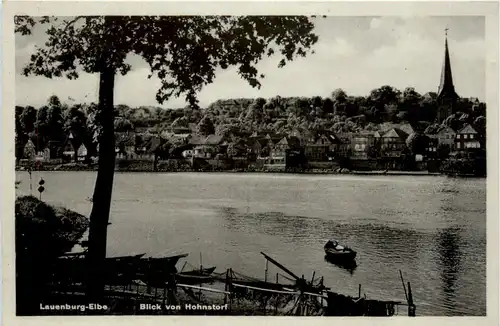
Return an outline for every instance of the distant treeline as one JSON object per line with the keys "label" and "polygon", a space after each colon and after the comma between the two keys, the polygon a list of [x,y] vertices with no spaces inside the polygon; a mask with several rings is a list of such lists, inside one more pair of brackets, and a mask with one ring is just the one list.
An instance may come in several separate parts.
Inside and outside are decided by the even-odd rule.
{"label": "distant treeline", "polygon": [[[319,130],[328,130],[338,133],[378,129],[380,124],[388,122],[400,123],[407,122],[415,126],[420,130],[439,128],[435,122],[437,110],[437,93],[431,92],[422,95],[409,87],[402,91],[387,85],[371,91],[368,96],[350,96],[340,89],[333,91],[330,97],[290,97],[284,98],[277,96],[273,98],[239,99],[218,100],[205,108],[186,107],[181,109],[164,109],[157,107],[142,107],[134,108],[124,105],[116,105],[115,132],[146,130],[153,133],[180,128],[185,128],[202,135],[218,134],[222,135],[228,132],[239,132],[270,131],[278,133],[287,133],[295,129],[314,131]],[[99,112],[96,103],[70,105],[61,102],[57,96],[51,96],[47,104],[39,108],[16,106],[16,153],[21,153],[23,146],[30,137],[40,150],[50,141],[57,141],[62,144],[70,131],[74,137],[74,143],[95,143],[99,134]],[[480,132],[485,132],[486,122],[486,105],[476,99],[468,98],[460,98],[454,109],[454,113],[441,123],[457,130],[468,123]]]}

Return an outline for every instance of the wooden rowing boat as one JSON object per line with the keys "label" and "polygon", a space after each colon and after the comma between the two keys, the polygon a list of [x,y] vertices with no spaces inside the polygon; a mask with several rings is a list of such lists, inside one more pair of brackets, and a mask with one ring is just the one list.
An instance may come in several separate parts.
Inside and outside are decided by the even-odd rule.
{"label": "wooden rowing boat", "polygon": [[326,254],[330,260],[347,261],[355,259],[357,254],[356,251],[355,251],[350,248],[346,246],[339,245],[337,241],[333,241],[329,240],[326,244],[325,243],[324,250]]}

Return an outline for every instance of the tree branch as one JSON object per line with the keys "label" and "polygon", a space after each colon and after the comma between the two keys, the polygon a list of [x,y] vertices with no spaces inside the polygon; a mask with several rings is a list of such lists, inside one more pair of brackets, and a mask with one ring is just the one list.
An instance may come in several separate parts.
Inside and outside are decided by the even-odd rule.
{"label": "tree branch", "polygon": [[68,22],[67,23],[63,31],[64,34],[68,28],[82,18],[84,18],[87,16],[76,16],[74,19]]}

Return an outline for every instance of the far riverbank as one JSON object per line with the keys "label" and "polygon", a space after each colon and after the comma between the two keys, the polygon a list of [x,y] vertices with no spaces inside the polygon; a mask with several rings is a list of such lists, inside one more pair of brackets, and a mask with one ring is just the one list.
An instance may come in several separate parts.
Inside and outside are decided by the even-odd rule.
{"label": "far riverbank", "polygon": [[[206,170],[184,169],[173,170],[169,169],[159,169],[155,170],[149,169],[134,169],[120,168],[116,167],[115,172],[128,173],[184,173],[189,172],[198,173],[202,172],[217,173],[268,173],[299,174],[322,175],[336,175],[340,174],[363,175],[387,175],[422,176],[441,176],[445,174],[439,172],[419,171],[378,170],[360,171],[362,170],[334,169],[336,170],[328,169],[298,170],[283,171],[285,170],[247,169],[219,170]],[[41,166],[33,170],[40,171],[65,172],[65,171],[80,172],[97,171],[97,166],[90,166],[82,164],[68,164],[70,165],[48,166]],[[24,167],[17,166],[15,170],[20,172],[28,170]]]}

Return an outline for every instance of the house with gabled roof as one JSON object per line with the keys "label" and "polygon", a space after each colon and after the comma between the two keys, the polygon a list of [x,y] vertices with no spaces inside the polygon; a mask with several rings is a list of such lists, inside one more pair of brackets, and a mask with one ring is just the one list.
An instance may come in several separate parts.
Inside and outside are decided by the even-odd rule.
{"label": "house with gabled roof", "polygon": [[286,165],[287,159],[290,155],[299,155],[302,151],[301,143],[299,138],[294,136],[285,136],[278,142],[272,147],[270,155],[270,164]]}
{"label": "house with gabled roof", "polygon": [[455,146],[456,150],[461,151],[473,149],[478,149],[483,148],[479,133],[469,124],[467,124],[456,133],[455,142]]}
{"label": "house with gabled roof", "polygon": [[444,126],[441,126],[436,134],[436,137],[438,141],[438,146],[446,146],[451,149],[455,146],[456,131],[451,128],[451,127],[443,125]]}
{"label": "house with gabled roof", "polygon": [[366,160],[371,158],[371,152],[375,144],[376,140],[375,136],[375,132],[371,131],[359,131],[361,132],[352,133],[348,134],[349,138],[350,148],[350,159],[355,160]]}
{"label": "house with gabled roof", "polygon": [[325,162],[331,160],[338,149],[341,141],[334,133],[330,132],[321,132],[304,145],[304,153],[306,157],[309,162]]}
{"label": "house with gabled roof", "polygon": [[212,134],[206,137],[198,136],[194,136],[189,140],[189,144],[193,147],[193,157],[209,159],[215,158],[217,154],[224,152],[227,148],[229,140],[225,136],[217,135]]}
{"label": "house with gabled roof", "polygon": [[381,136],[380,146],[381,156],[386,157],[399,157],[406,147],[406,140],[409,135],[405,132],[398,128],[392,128]]}
{"label": "house with gabled roof", "polygon": [[73,134],[70,132],[63,143],[62,148],[62,155],[68,159],[72,160],[76,158],[75,153],[76,155],[75,144],[74,145],[75,140]]}
{"label": "house with gabled roof", "polygon": [[36,147],[31,139],[28,139],[28,140],[24,146],[23,151],[23,158],[32,160],[35,159],[36,155]]}
{"label": "house with gabled roof", "polygon": [[79,161],[83,161],[87,159],[88,155],[88,150],[86,146],[82,143],[78,148],[76,152],[77,156],[77,160]]}

